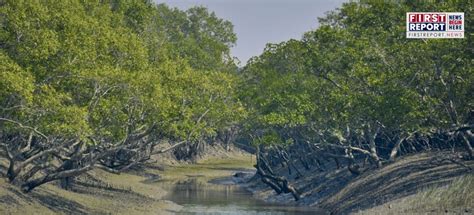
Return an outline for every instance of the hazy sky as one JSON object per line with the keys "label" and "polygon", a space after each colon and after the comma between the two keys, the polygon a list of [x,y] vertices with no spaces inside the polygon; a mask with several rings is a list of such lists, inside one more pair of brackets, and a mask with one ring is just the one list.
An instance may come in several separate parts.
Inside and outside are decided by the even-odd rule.
{"label": "hazy sky", "polygon": [[261,54],[264,48],[267,43],[276,43],[292,39],[300,39],[304,32],[314,29],[318,26],[317,21],[317,17],[322,17],[326,12],[339,7],[347,0],[153,0],[157,3],[165,3],[173,7],[177,7],[183,9],[198,5],[207,7],[210,11],[214,11],[218,17],[231,21],[234,25],[234,31],[237,35],[237,45],[232,48],[232,55],[237,57],[241,62],[242,67],[250,57]]}

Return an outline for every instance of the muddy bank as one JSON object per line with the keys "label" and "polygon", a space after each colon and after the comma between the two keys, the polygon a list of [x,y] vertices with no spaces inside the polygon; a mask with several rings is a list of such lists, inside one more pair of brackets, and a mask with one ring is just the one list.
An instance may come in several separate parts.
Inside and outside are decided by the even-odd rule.
{"label": "muddy bank", "polygon": [[155,158],[158,162],[140,166],[119,174],[115,174],[99,169],[95,169],[76,178],[76,182],[69,191],[62,189],[57,182],[49,183],[34,190],[30,193],[24,193],[19,189],[6,181],[4,177],[0,178],[0,214],[176,214],[182,209],[180,205],[168,200],[162,199],[168,192],[155,184],[162,180],[176,180],[206,176],[202,178],[214,178],[232,174],[232,170],[239,169],[251,169],[253,164],[250,155],[237,150],[230,151],[214,148],[214,152],[203,155],[198,163],[179,162],[172,159],[172,156],[163,156]]}
{"label": "muddy bank", "polygon": [[229,176],[217,178],[209,180],[208,182],[212,184],[225,185],[234,185],[242,187],[246,187],[245,186],[250,179],[255,175],[255,170],[237,170]]}
{"label": "muddy bank", "polygon": [[[286,176],[300,193],[302,197],[299,201],[295,201],[291,194],[282,194],[278,195],[257,177],[252,178],[242,186],[253,192],[255,197],[267,202],[303,206],[310,206],[322,208],[336,214],[362,211],[397,200],[409,197],[429,188],[447,185],[457,178],[468,175],[473,175],[474,161],[459,160],[445,152],[428,152],[404,157],[395,162],[378,169],[374,168],[357,176],[353,175],[345,168],[322,172],[317,170],[303,171],[299,178],[288,174],[286,169],[277,169],[278,174]],[[460,211],[472,211],[474,204],[474,200],[466,203],[453,210]],[[432,211],[416,211],[420,212],[434,212]],[[387,207],[385,212],[389,212]]]}
{"label": "muddy bank", "polygon": [[16,187],[3,180],[0,181],[0,214],[173,214],[181,209],[181,206],[169,201],[162,200],[161,197],[167,193],[165,191],[156,187],[141,183],[145,178],[127,173],[121,174],[129,183],[118,183],[115,179],[116,176],[109,173],[97,170],[90,173],[94,175],[95,182],[80,179],[74,184],[70,190],[65,190],[61,188],[55,183],[48,184],[40,187],[29,193],[25,193]]}
{"label": "muddy bank", "polygon": [[[256,206],[269,210],[283,211],[287,208],[292,208],[295,213],[311,211],[330,211],[338,214],[359,211],[370,213],[400,212],[404,213],[417,212],[422,213],[427,211],[414,211],[413,209],[397,210],[413,204],[403,199],[420,199],[419,193],[428,187],[446,185],[459,176],[473,175],[474,161],[453,162],[447,159],[444,152],[433,152],[404,157],[396,162],[379,169],[374,169],[357,176],[352,175],[346,168],[327,172],[312,170],[302,172],[303,176],[296,180],[294,176],[285,175],[302,194],[301,201],[294,201],[290,193],[278,195],[254,176],[255,171],[252,166],[254,161],[249,154],[234,155],[230,157],[209,157],[194,164],[152,164],[117,175],[97,169],[80,178],[71,190],[62,190],[56,183],[47,184],[27,195],[4,180],[0,180],[0,214],[152,214],[176,214],[183,210],[183,206],[172,201],[167,196],[172,191],[178,191],[182,188],[165,188],[156,185],[164,181],[171,182],[170,186],[176,187],[176,182],[185,181],[178,186],[183,186],[190,191],[197,187],[204,191],[196,196],[208,198],[218,197],[210,200],[213,209],[217,210],[214,203],[225,198],[219,194],[227,192],[225,197],[232,200],[234,194],[243,195],[242,188],[252,193],[238,200],[248,209],[259,211]],[[449,208],[450,212],[473,212],[474,198],[468,198],[472,200],[462,202],[454,208]],[[240,188],[216,188],[211,184],[228,185],[238,185]],[[253,197],[266,202],[255,205]],[[444,212],[449,205],[443,208],[437,208],[434,212]],[[285,174],[286,169],[276,169],[280,174]],[[459,196],[458,192],[450,196]]]}

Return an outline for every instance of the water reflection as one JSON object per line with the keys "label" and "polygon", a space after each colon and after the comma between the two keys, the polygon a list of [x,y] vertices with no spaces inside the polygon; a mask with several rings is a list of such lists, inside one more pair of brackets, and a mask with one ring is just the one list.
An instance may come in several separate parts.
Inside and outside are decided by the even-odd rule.
{"label": "water reflection", "polygon": [[326,214],[313,208],[305,208],[286,206],[280,206],[266,203],[253,198],[251,193],[244,189],[234,185],[221,185],[211,184],[201,180],[194,178],[182,181],[164,181],[157,183],[157,184],[169,192],[165,199],[172,201],[184,206],[180,214],[267,214],[277,214],[281,215],[294,214]]}

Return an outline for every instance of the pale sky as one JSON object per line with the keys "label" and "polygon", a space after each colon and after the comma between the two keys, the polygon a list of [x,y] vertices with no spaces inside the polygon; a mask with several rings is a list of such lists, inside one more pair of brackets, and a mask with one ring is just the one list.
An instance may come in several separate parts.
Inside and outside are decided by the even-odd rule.
{"label": "pale sky", "polygon": [[237,36],[237,42],[236,46],[232,48],[232,55],[238,58],[241,62],[242,67],[250,57],[260,55],[267,43],[277,43],[293,39],[301,39],[303,33],[311,30],[317,28],[317,17],[325,16],[325,12],[339,8],[345,0],[153,0],[157,3],[165,3],[173,7],[177,7],[183,10],[193,6],[206,6],[210,11],[214,11],[218,17],[231,21],[234,26],[234,31]]}

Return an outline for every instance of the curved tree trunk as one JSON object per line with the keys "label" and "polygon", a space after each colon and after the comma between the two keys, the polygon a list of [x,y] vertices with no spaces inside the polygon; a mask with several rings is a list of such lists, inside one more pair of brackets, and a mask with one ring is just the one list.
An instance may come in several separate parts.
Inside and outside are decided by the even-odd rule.
{"label": "curved tree trunk", "polygon": [[474,158],[474,154],[473,149],[470,142],[472,142],[468,139],[474,139],[474,136],[471,131],[467,130],[466,132],[459,132],[459,134],[461,137],[463,144],[465,148],[468,153],[469,159],[473,159]]}
{"label": "curved tree trunk", "polygon": [[[296,201],[298,201],[301,197],[298,191],[292,186],[291,186],[286,178],[282,177],[275,176],[271,168],[262,156],[259,152],[259,148],[257,154],[257,163],[255,166],[257,170],[257,174],[261,176],[261,181],[270,186],[277,194],[284,193],[291,193],[295,200]],[[267,170],[269,173],[265,172]]]}

